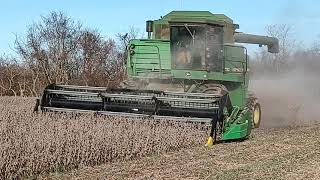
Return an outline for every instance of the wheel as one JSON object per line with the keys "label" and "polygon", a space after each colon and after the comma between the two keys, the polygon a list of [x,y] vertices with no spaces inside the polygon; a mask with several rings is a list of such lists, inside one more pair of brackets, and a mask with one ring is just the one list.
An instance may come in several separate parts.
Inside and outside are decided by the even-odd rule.
{"label": "wheel", "polygon": [[261,107],[259,103],[257,102],[256,102],[253,107],[252,116],[253,127],[255,128],[259,128],[261,120]]}
{"label": "wheel", "polygon": [[227,89],[224,85],[220,84],[216,84],[210,83],[208,84],[203,84],[198,87],[197,92],[209,94],[221,94],[224,92],[222,91],[227,91]]}
{"label": "wheel", "polygon": [[119,84],[117,88],[126,89],[135,89],[133,90],[140,89],[144,89],[145,85],[146,87],[146,82],[140,81],[126,80],[124,81],[123,81]]}

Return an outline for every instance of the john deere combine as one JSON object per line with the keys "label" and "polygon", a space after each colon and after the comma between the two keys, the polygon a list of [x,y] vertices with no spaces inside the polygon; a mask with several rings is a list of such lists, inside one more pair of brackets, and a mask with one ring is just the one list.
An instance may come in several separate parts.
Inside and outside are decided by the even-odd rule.
{"label": "john deere combine", "polygon": [[253,35],[235,32],[240,27],[226,16],[221,14],[214,14],[204,11],[174,11],[154,21],[147,21],[146,28],[148,39],[137,39],[131,40],[127,49],[128,53],[126,65],[128,80],[116,89],[108,89],[104,87],[94,87],[51,84],[45,89],[42,96],[38,101],[37,110],[42,111],[81,112],[94,112],[104,114],[115,114],[125,116],[149,117],[158,120],[164,119],[168,120],[207,123],[211,125],[211,131],[207,146],[218,140],[242,139],[249,136],[252,128],[260,126],[261,110],[256,98],[248,93],[248,68],[249,60],[246,48],[237,43],[248,43],[268,46],[268,51],[276,54],[279,50],[277,38]]}

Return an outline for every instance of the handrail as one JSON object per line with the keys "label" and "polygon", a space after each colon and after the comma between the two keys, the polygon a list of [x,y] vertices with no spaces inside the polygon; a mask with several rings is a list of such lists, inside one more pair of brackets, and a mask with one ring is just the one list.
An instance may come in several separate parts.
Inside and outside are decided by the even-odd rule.
{"label": "handrail", "polygon": [[[143,46],[155,47],[157,50],[159,68],[160,77],[162,80],[162,67],[160,53],[160,48],[156,45],[133,45],[136,46],[140,46],[145,47]],[[129,55],[130,59],[129,60],[131,64],[131,55]],[[149,54],[153,54],[155,53],[151,53]]]}

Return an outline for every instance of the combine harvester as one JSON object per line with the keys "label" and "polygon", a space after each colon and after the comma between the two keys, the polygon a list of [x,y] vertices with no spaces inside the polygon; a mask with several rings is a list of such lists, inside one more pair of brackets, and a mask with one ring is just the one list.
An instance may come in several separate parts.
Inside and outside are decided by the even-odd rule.
{"label": "combine harvester", "polygon": [[254,35],[235,32],[240,27],[224,14],[214,14],[204,11],[174,11],[157,20],[146,22],[146,30],[148,34],[148,39],[135,39],[130,41],[127,51],[128,55],[126,65],[128,80],[122,83],[121,88],[113,89],[108,89],[104,87],[94,87],[51,84],[45,88],[42,97],[38,100],[36,109],[40,111],[77,112],[94,112],[104,114],[115,114],[124,116],[145,117],[152,118],[156,120],[162,119],[167,120],[206,123],[211,124],[211,130],[207,145],[211,145],[217,141],[240,139],[248,138],[253,128],[259,127],[261,116],[261,108],[256,98],[248,93],[249,74],[248,69],[249,60],[246,47],[235,43],[244,43],[266,45],[270,53],[279,53],[278,39],[271,37]]}

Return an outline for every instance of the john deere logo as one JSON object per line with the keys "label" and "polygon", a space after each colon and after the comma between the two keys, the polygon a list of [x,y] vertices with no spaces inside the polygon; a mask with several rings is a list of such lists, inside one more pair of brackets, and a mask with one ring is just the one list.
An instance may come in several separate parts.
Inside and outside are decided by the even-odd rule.
{"label": "john deere logo", "polygon": [[191,77],[191,73],[190,72],[186,72],[185,75],[187,77]]}

